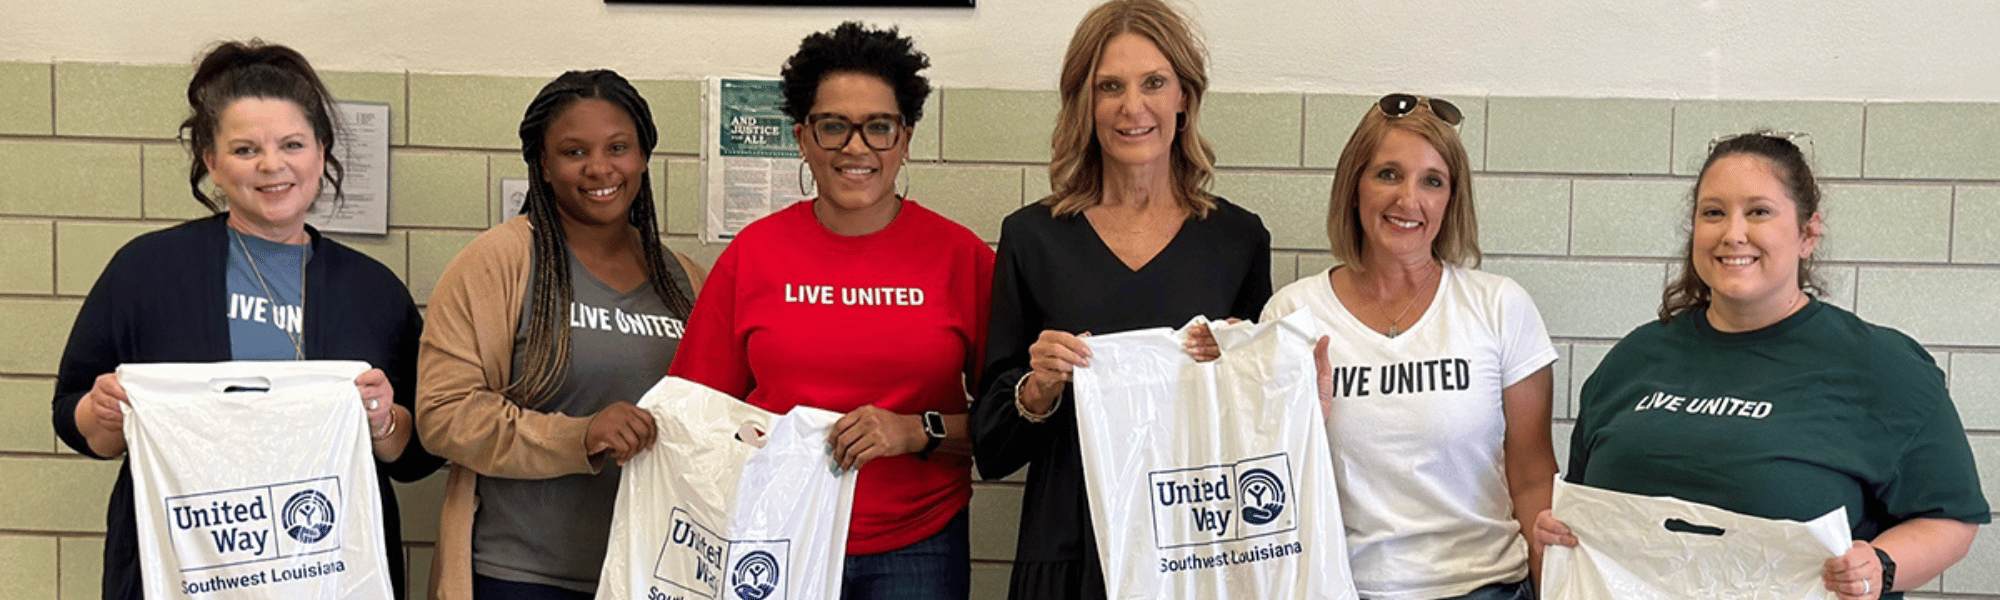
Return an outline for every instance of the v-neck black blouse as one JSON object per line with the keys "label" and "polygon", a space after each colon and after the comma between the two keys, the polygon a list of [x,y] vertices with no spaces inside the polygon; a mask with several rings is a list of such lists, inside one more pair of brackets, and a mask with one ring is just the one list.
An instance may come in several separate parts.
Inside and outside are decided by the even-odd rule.
{"label": "v-neck black blouse", "polygon": [[1082,215],[1054,218],[1050,207],[1039,203],[1020,208],[1004,220],[994,275],[992,312],[980,396],[974,403],[971,420],[976,464],[983,478],[998,479],[1032,464],[1025,493],[1010,598],[1103,598],[1105,593],[1087,505],[1073,399],[1068,389],[1055,413],[1043,423],[1031,423],[1017,414],[1014,386],[1028,371],[1028,348],[1043,330],[1101,334],[1156,327],[1180,327],[1193,317],[1255,319],[1270,296],[1271,237],[1258,216],[1217,197],[1217,207],[1205,218],[1190,217],[1171,241],[1145,265],[1133,270],[1116,256]]}

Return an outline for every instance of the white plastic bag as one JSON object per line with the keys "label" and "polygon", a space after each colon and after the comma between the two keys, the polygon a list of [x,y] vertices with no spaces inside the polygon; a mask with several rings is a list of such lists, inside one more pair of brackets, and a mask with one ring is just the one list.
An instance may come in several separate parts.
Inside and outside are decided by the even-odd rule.
{"label": "white plastic bag", "polygon": [[380,499],[364,409],[353,380],[371,367],[354,361],[244,361],[219,363],[122,365],[116,372],[131,401],[123,424],[130,452],[144,594],[149,598],[247,599],[252,598],[389,599],[392,593],[382,536]]}
{"label": "white plastic bag", "polygon": [[1845,553],[1851,545],[1845,506],[1808,522],[1766,519],[1668,497],[1639,496],[1565,482],[1558,477],[1553,494],[1552,516],[1569,526],[1579,543],[1575,548],[1550,544],[1545,551],[1541,592],[1543,600],[1677,600],[1696,597],[1723,600],[1830,600],[1837,597],[1825,589],[1821,577],[1825,560]]}
{"label": "white plastic bag", "polygon": [[651,389],[637,405],[653,414],[659,432],[654,447],[634,457],[623,467],[607,553],[596,597],[600,600],[644,599],[815,600],[839,597],[855,477],[834,464],[826,439],[839,414],[803,406],[779,417],[694,382],[668,377]]}
{"label": "white plastic bag", "polygon": [[1091,366],[1075,371],[1076,408],[1089,503],[1109,597],[1131,599],[1355,598],[1330,455],[1316,392],[1312,348],[1318,336],[1310,314],[1302,310],[1273,323],[1213,324],[1222,358],[1197,364],[1183,350],[1184,333],[1162,328],[1090,337]]}

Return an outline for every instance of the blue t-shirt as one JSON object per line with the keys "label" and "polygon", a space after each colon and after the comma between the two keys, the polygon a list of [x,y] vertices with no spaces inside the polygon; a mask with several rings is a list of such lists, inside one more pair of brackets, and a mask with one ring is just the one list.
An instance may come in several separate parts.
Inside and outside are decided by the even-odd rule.
{"label": "blue t-shirt", "polygon": [[230,248],[226,265],[227,313],[232,358],[236,360],[298,360],[303,340],[304,268],[310,257],[311,245],[289,245],[232,230],[228,231]]}

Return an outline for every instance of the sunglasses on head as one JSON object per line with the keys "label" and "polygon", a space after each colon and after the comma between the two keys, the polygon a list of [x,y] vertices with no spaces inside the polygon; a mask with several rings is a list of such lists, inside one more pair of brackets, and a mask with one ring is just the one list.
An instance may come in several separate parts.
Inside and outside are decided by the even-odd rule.
{"label": "sunglasses on head", "polygon": [[1462,122],[1463,114],[1454,104],[1440,98],[1431,98],[1401,93],[1385,95],[1377,102],[1377,106],[1387,117],[1396,118],[1405,116],[1413,112],[1420,106],[1427,106],[1433,114],[1450,125],[1457,126]]}
{"label": "sunglasses on head", "polygon": [[1709,154],[1713,154],[1717,146],[1726,141],[1740,137],[1753,135],[1781,139],[1791,143],[1800,150],[1801,154],[1809,161],[1815,158],[1815,149],[1812,135],[1808,132],[1759,130],[1753,132],[1737,134],[1725,134],[1709,140],[1707,146]]}

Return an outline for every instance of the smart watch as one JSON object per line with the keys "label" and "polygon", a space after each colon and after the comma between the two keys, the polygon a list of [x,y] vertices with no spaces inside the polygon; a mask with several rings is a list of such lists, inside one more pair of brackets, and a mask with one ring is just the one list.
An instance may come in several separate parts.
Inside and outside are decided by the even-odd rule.
{"label": "smart watch", "polygon": [[1889,593],[1893,588],[1896,571],[1896,564],[1886,552],[1879,548],[1871,546],[1880,561],[1882,582],[1879,592],[1883,594]]}
{"label": "smart watch", "polygon": [[947,434],[942,415],[936,411],[924,411],[921,415],[923,429],[928,439],[924,447],[915,454],[919,460],[928,460],[931,453],[939,447]]}

